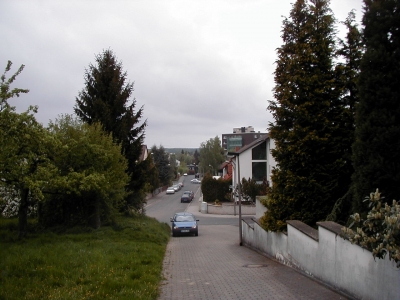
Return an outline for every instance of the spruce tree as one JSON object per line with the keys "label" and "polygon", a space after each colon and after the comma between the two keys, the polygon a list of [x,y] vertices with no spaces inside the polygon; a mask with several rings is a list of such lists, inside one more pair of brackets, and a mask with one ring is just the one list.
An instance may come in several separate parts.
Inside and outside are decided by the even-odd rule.
{"label": "spruce tree", "polygon": [[133,83],[127,82],[127,73],[123,71],[122,63],[118,61],[113,51],[108,49],[95,57],[96,65],[90,64],[88,69],[85,72],[85,86],[76,98],[75,112],[81,120],[90,124],[100,122],[106,132],[112,133],[114,140],[122,145],[122,151],[128,162],[128,169],[127,171],[130,176],[130,181],[127,188],[130,193],[127,199],[127,205],[136,209],[141,209],[145,201],[142,189],[145,183],[141,178],[142,171],[147,167],[141,165],[139,159],[141,154],[144,137],[144,132],[147,122],[139,124],[143,113],[143,106],[136,111],[136,98],[131,98],[133,90]]}
{"label": "spruce tree", "polygon": [[379,188],[387,201],[400,198],[400,79],[400,9],[398,0],[365,0],[363,23],[364,28],[363,39],[366,49],[361,62],[361,70],[358,87],[360,96],[360,101],[356,109],[356,138],[353,148],[353,159],[355,171],[352,178],[354,194],[353,203],[353,212],[366,213],[369,207],[361,201],[371,192]]}
{"label": "spruce tree", "polygon": [[344,194],[348,187],[340,186],[340,180],[345,172],[340,133],[342,106],[339,89],[337,89],[333,64],[335,56],[335,44],[334,17],[329,7],[329,1],[321,0],[298,0],[293,6],[289,17],[283,21],[282,39],[284,43],[278,50],[278,59],[276,63],[274,96],[276,100],[270,101],[268,106],[275,120],[269,124],[270,136],[275,142],[276,147],[272,152],[278,166],[272,173],[272,187],[269,195],[268,210],[261,220],[264,227],[269,230],[285,230],[286,220],[297,219],[314,226],[317,221],[324,220],[333,207],[335,200]]}

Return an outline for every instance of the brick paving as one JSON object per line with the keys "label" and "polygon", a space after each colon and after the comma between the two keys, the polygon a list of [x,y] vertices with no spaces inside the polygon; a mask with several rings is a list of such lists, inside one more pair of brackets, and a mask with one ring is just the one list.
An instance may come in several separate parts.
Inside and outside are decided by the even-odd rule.
{"label": "brick paving", "polygon": [[198,237],[191,236],[183,237],[171,237],[164,260],[163,269],[164,280],[160,288],[160,295],[159,300],[200,299],[244,299],[248,300],[259,299],[349,299],[304,275],[292,269],[266,257],[244,246],[239,246],[238,226],[228,225],[212,225],[204,226],[200,224]]}

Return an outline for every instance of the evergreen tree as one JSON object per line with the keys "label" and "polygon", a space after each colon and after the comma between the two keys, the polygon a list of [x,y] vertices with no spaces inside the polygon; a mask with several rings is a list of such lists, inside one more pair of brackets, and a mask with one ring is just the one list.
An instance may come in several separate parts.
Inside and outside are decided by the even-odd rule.
{"label": "evergreen tree", "polygon": [[363,38],[366,49],[361,62],[361,70],[358,87],[360,96],[360,101],[356,109],[356,140],[353,146],[353,158],[355,171],[353,177],[353,187],[354,191],[353,212],[365,213],[369,210],[362,201],[370,191],[379,188],[387,201],[392,201],[400,196],[400,94],[400,13],[399,0],[365,0],[363,23],[364,28]]}
{"label": "evergreen tree", "polygon": [[[352,160],[352,145],[355,140],[355,110],[356,106],[359,101],[359,95],[357,85],[360,72],[360,63],[363,53],[363,49],[362,36],[355,22],[355,14],[352,10],[348,15],[347,19],[343,23],[347,29],[346,40],[339,40],[339,48],[337,52],[341,62],[338,63],[335,69],[337,78],[337,87],[341,92],[341,121],[338,127],[342,154],[345,163],[343,167],[345,171],[340,179],[339,186],[348,187],[351,183],[351,176],[354,172]],[[343,224],[346,222],[351,213],[352,199],[351,187],[342,197],[337,200],[331,213],[326,220],[334,221]]]}
{"label": "evergreen tree", "polygon": [[96,65],[90,64],[88,69],[85,72],[85,86],[76,99],[75,112],[83,121],[92,124],[97,122],[101,123],[105,131],[112,134],[115,141],[121,144],[122,148],[122,152],[128,161],[128,169],[127,171],[130,176],[130,181],[127,188],[130,193],[127,197],[127,205],[136,209],[142,209],[145,200],[143,190],[145,183],[141,178],[142,171],[148,167],[145,164],[141,165],[139,158],[141,154],[144,137],[144,132],[147,122],[139,123],[143,113],[143,107],[135,111],[136,102],[135,98],[131,98],[133,90],[133,83],[127,82],[127,73],[123,71],[122,63],[117,61],[116,57],[112,50],[106,50],[96,56]]}
{"label": "evergreen tree", "polygon": [[156,167],[158,171],[159,178],[159,182],[164,186],[168,185],[171,181],[173,174],[173,172],[170,163],[168,154],[165,150],[165,149],[161,144],[159,148],[158,149],[155,145],[151,148],[151,152],[152,158]]}
{"label": "evergreen tree", "polygon": [[278,50],[278,57],[275,75],[274,101],[269,101],[269,108],[276,122],[270,124],[270,137],[275,140],[276,149],[272,151],[278,166],[273,172],[272,177],[273,185],[269,195],[268,211],[262,219],[263,226],[270,230],[285,230],[286,220],[297,219],[314,226],[316,221],[324,220],[333,207],[335,200],[345,193],[349,186],[340,186],[341,177],[346,171],[344,167],[346,163],[343,157],[340,130],[342,107],[339,91],[336,86],[333,62],[335,55],[335,43],[334,18],[327,0],[298,0],[293,6],[289,17],[283,21],[282,39],[284,43]]}

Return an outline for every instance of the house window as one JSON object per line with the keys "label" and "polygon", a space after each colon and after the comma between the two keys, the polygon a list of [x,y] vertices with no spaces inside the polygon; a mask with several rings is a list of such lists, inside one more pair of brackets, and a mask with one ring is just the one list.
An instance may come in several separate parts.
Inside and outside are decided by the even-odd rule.
{"label": "house window", "polygon": [[262,181],[266,178],[267,174],[267,163],[265,162],[252,162],[252,178],[257,181]]}
{"label": "house window", "polygon": [[252,160],[265,160],[267,159],[266,150],[266,142],[264,142],[262,143],[256,147],[252,149]]}

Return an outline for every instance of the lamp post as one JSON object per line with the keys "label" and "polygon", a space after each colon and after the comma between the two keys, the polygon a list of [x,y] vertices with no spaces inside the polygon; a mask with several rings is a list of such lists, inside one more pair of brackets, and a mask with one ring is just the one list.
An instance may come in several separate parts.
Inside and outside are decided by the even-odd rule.
{"label": "lamp post", "polygon": [[239,196],[238,194],[239,202],[239,241],[240,241],[239,245],[241,246],[243,245],[242,238],[242,223],[241,204],[241,191],[240,172],[240,166],[239,157],[239,153],[235,152],[228,152],[228,155],[232,155],[236,157],[237,157],[237,164],[236,162],[238,172],[238,176],[237,180],[238,190]]}

